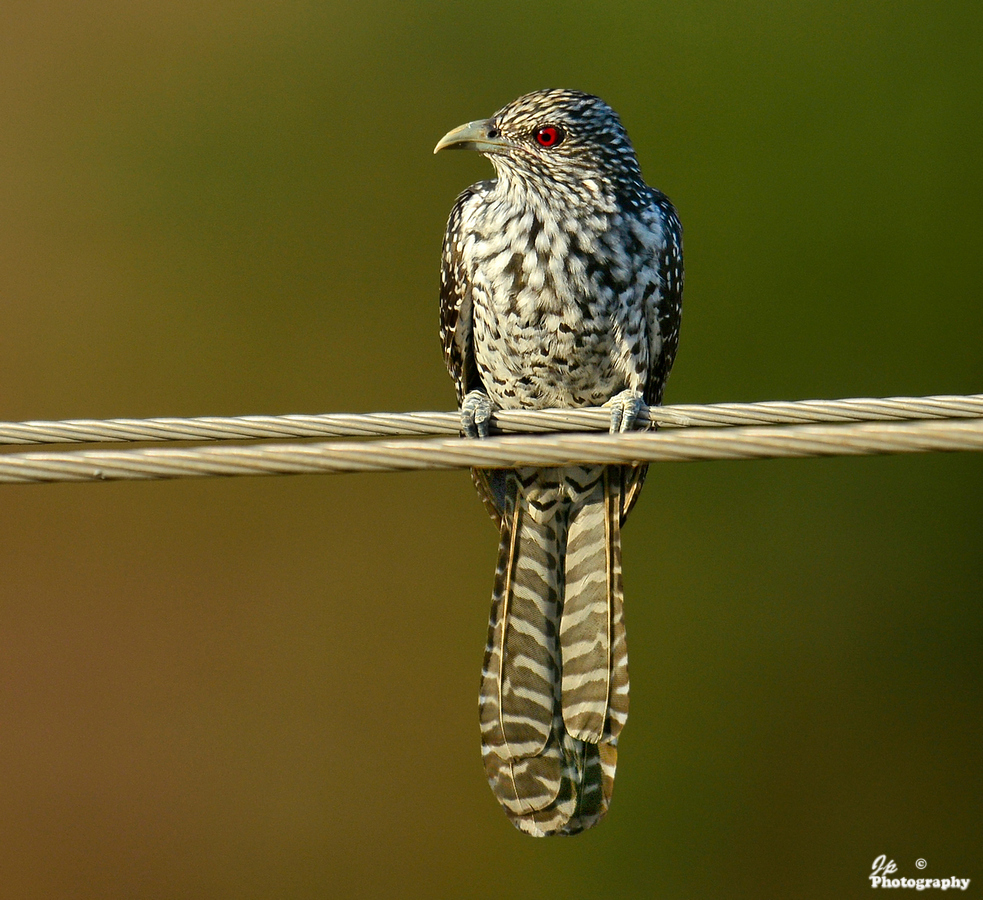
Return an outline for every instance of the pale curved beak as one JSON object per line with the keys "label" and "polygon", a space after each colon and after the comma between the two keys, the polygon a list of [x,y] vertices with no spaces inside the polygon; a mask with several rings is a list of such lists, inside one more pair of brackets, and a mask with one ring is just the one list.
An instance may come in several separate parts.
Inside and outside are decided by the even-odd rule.
{"label": "pale curved beak", "polygon": [[448,132],[437,144],[434,150],[434,154],[445,149],[454,149],[473,150],[483,153],[501,152],[509,147],[509,142],[502,138],[493,119],[487,119],[470,122]]}

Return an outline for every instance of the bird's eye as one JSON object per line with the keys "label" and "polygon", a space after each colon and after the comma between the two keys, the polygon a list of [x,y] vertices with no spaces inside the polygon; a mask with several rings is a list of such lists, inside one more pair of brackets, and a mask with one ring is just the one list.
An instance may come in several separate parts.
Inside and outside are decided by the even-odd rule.
{"label": "bird's eye", "polygon": [[562,142],[565,136],[563,129],[558,126],[547,126],[539,128],[535,131],[534,136],[537,143],[544,148],[553,148]]}

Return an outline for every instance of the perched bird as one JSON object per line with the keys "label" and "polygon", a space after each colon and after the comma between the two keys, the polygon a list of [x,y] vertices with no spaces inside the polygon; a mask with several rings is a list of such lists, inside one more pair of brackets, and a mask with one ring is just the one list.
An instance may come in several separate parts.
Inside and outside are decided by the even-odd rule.
{"label": "perched bird", "polygon": [[[598,97],[570,90],[542,90],[522,96],[488,119],[467,123],[444,136],[434,149],[472,149],[490,158],[498,177],[466,188],[452,208],[443,244],[440,310],[443,355],[457,389],[465,435],[487,437],[493,410],[610,405],[612,432],[630,430],[646,405],[659,404],[678,344],[683,279],[682,234],[676,211],[666,196],[644,184],[632,144],[616,113]],[[628,670],[623,608],[620,530],[642,487],[646,467],[584,465],[549,469],[475,470],[472,475],[488,510],[500,528],[500,544],[479,702],[483,760],[491,788],[518,829],[533,835],[574,834],[597,823],[607,811],[613,787],[617,740],[628,713]]]}

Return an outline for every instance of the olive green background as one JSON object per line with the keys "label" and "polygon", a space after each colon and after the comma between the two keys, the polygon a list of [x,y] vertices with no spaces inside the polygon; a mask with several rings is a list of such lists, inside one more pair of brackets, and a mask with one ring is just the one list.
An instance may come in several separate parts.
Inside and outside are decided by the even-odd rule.
{"label": "olive green background", "polygon": [[[982,877],[983,455],[967,455],[658,465],[624,535],[632,697],[613,806],[602,827],[573,839],[534,840],[513,831],[488,790],[480,763],[476,698],[497,539],[465,473],[0,487],[0,897],[867,897],[872,859],[884,852],[904,875]],[[406,2],[7,2],[0,7],[0,419],[450,409],[454,399],[436,341],[438,246],[456,192],[492,171],[478,155],[430,155],[441,134],[536,87],[569,86],[600,94],[622,114],[649,182],[674,198],[686,229],[687,281],[681,349],[666,397],[669,403],[975,392],[983,389],[983,4],[971,2]]]}

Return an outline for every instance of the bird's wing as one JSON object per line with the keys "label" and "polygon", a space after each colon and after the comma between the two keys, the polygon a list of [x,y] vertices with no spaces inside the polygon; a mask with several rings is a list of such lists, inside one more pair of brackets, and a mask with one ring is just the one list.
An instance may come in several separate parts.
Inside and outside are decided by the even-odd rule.
{"label": "bird's wing", "polygon": [[[494,181],[485,181],[473,185],[460,194],[451,211],[443,243],[440,296],[440,336],[446,365],[455,383],[459,405],[470,390],[483,390],[475,359],[472,328],[472,301],[470,276],[463,264],[463,244],[467,237],[467,219],[488,192],[492,190]],[[472,469],[472,478],[485,507],[497,527],[501,526],[504,504],[504,470]]]}
{"label": "bird's wing", "polygon": [[463,265],[463,242],[467,239],[466,222],[469,213],[492,188],[493,182],[485,181],[471,186],[461,193],[454,205],[450,214],[443,242],[440,295],[440,336],[446,365],[455,383],[459,404],[468,391],[480,388],[474,353],[472,323],[471,280]]}
{"label": "bird's wing", "polygon": [[[644,292],[645,314],[649,339],[649,361],[644,400],[650,406],[661,405],[665,386],[678,348],[681,317],[684,270],[683,263],[682,227],[675,209],[667,197],[654,189],[648,213],[653,221],[661,224],[663,239],[656,261],[656,279]],[[622,524],[637,500],[645,480],[647,466],[623,467]]]}
{"label": "bird's wing", "polygon": [[650,324],[650,360],[645,400],[648,405],[661,405],[664,388],[678,348],[681,316],[684,271],[683,262],[682,227],[675,209],[666,196],[653,190],[654,197],[653,204],[663,224],[664,241],[657,262],[659,287],[647,302],[646,316]]}

